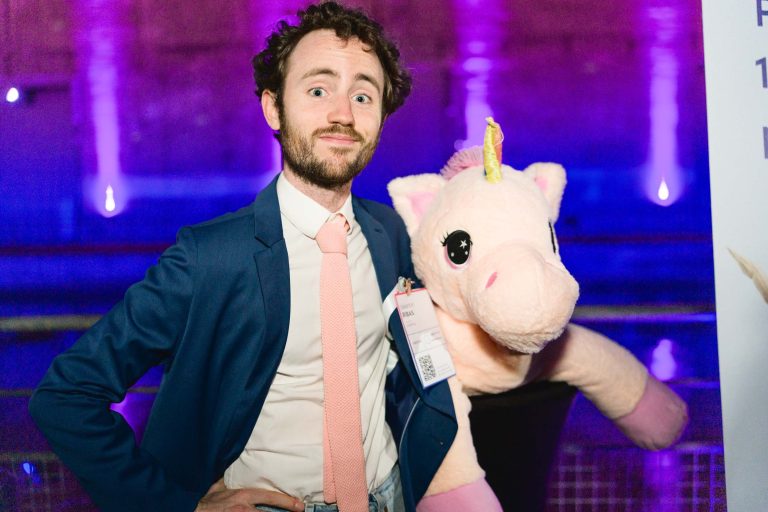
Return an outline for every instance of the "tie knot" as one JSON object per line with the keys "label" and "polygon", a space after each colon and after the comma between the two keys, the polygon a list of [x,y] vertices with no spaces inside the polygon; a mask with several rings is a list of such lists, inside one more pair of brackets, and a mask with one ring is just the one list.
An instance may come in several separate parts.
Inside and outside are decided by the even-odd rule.
{"label": "tie knot", "polygon": [[340,253],[346,255],[347,251],[346,235],[347,233],[347,221],[343,215],[339,214],[329,220],[321,227],[316,236],[316,241],[320,249],[324,253]]}

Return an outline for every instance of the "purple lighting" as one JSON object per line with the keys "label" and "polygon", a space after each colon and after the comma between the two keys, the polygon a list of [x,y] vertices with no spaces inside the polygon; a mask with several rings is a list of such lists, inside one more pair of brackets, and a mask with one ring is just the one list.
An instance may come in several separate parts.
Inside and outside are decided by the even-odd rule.
{"label": "purple lighting", "polygon": [[661,339],[658,343],[652,354],[652,361],[650,367],[651,372],[655,377],[661,381],[666,381],[672,379],[676,374],[677,364],[672,353],[674,343],[668,339]]}
{"label": "purple lighting", "polygon": [[86,181],[87,197],[91,198],[91,206],[104,217],[111,217],[120,213],[126,205],[126,197],[121,178],[119,112],[118,93],[120,44],[126,35],[121,32],[121,10],[110,0],[80,0],[77,19],[80,23],[79,46],[78,50],[81,68],[84,76],[85,96],[89,109],[92,134],[93,151],[95,158],[95,177]]}
{"label": "purple lighting", "polygon": [[652,510],[659,512],[677,512],[682,509],[679,504],[676,485],[683,478],[683,469],[679,454],[673,451],[661,451],[657,452],[647,452],[643,454],[644,462],[644,481],[647,488],[654,498],[654,506]]}
{"label": "purple lighting", "polygon": [[488,82],[491,66],[490,59],[479,57],[468,58],[464,63],[463,69],[470,77],[465,81],[466,97],[466,102],[464,111],[466,127],[466,139],[456,146],[456,150],[480,144],[483,139],[486,123],[485,118],[493,116],[493,112],[488,102]]}
{"label": "purple lighting", "polygon": [[126,407],[128,399],[128,395],[126,395],[126,397],[120,402],[111,404],[110,409],[121,414],[124,414]]}
{"label": "purple lighting", "polygon": [[646,197],[654,203],[664,206],[672,205],[682,195],[682,184],[681,171],[677,161],[677,151],[678,147],[677,132],[679,112],[678,97],[678,58],[674,51],[674,41],[679,31],[678,13],[671,7],[650,7],[648,13],[652,35],[652,44],[650,50],[651,75],[650,90],[650,127],[648,157],[645,165],[644,188]]}
{"label": "purple lighting", "polygon": [[140,431],[143,427],[140,415],[141,404],[137,402],[135,398],[132,394],[128,393],[121,402],[111,404],[110,409],[122,416],[135,432]]}
{"label": "purple lighting", "polygon": [[[481,144],[486,126],[485,118],[495,115],[488,101],[489,91],[489,82],[493,65],[491,56],[499,54],[499,42],[504,29],[500,25],[504,17],[501,12],[504,8],[496,2],[480,2],[469,0],[454,0],[455,11],[462,13],[461,22],[457,24],[458,60],[460,68],[456,71],[465,91],[465,101],[463,107],[466,131],[466,138],[455,141],[454,145],[456,150]],[[499,16],[489,16],[488,12],[498,12]]]}
{"label": "purple lighting", "polygon": [[[252,19],[254,20],[253,31],[255,48],[261,49],[267,36],[271,33],[278,20],[285,21],[292,24],[297,23],[298,19],[296,15],[297,10],[306,6],[306,2],[295,0],[285,0],[278,2],[265,2],[257,0],[251,0],[250,5]],[[270,137],[270,168],[263,175],[259,189],[268,184],[271,180],[282,168],[282,150],[276,139]]]}

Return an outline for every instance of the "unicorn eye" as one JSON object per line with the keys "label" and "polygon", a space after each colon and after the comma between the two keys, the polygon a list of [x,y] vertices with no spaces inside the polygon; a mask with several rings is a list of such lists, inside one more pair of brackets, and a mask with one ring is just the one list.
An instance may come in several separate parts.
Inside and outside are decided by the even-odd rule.
{"label": "unicorn eye", "polygon": [[445,254],[450,263],[455,266],[463,266],[468,260],[470,255],[472,244],[471,236],[467,232],[460,230],[456,230],[449,234],[443,239],[442,244],[445,248]]}

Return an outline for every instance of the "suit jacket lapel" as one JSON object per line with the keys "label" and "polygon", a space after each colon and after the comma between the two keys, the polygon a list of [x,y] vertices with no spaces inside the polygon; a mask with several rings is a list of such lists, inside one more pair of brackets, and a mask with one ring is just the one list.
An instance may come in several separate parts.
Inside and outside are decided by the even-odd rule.
{"label": "suit jacket lapel", "polygon": [[368,245],[377,278],[382,300],[386,297],[395,285],[398,277],[391,242],[381,223],[369,213],[357,198],[353,196],[353,207],[355,214],[355,218],[360,225]]}
{"label": "suit jacket lapel", "polygon": [[277,356],[278,363],[287,337],[290,314],[290,280],[288,256],[282,230],[281,218],[276,189],[276,177],[258,196],[253,204],[255,223],[255,238],[261,247],[253,254],[257,266],[260,286],[263,297],[266,331],[265,340],[281,348]]}

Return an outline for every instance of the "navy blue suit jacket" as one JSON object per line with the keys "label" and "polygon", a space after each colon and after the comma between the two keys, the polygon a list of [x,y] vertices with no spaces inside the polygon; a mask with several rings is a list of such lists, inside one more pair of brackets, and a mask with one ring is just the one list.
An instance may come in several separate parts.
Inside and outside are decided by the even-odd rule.
{"label": "navy blue suit jacket", "polygon": [[[256,421],[285,347],[290,314],[289,269],[274,180],[248,208],[181,230],[176,241],[147,272],[145,278],[128,289],[123,300],[54,361],[30,400],[30,412],[55,452],[76,475],[96,504],[104,511],[193,511],[200,498],[242,451]],[[398,445],[403,491],[407,509],[414,510],[455,436],[456,424],[449,390],[445,382],[426,389],[421,388],[397,313],[388,320],[401,361],[387,380],[387,418]],[[402,221],[388,206],[353,197],[354,213],[368,242],[383,299],[392,289],[399,275],[412,276],[409,241]],[[152,366],[164,364],[164,374],[140,446],[122,416],[108,408],[123,399],[128,388]]]}

